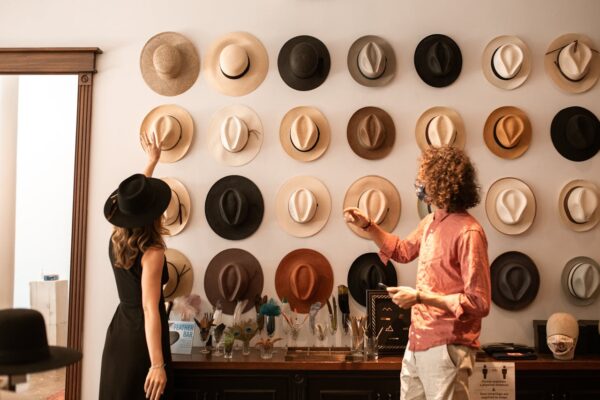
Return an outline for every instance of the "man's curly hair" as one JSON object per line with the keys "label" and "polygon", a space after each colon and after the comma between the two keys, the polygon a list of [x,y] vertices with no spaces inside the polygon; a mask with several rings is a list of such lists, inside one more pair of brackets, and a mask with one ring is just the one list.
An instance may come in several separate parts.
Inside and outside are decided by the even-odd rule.
{"label": "man's curly hair", "polygon": [[467,155],[461,150],[451,146],[436,148],[431,146],[421,154],[420,165],[417,179],[421,184],[425,185],[425,189],[430,202],[436,207],[445,209],[449,212],[457,212],[466,210],[475,206],[480,202],[479,188],[476,176],[476,172]]}

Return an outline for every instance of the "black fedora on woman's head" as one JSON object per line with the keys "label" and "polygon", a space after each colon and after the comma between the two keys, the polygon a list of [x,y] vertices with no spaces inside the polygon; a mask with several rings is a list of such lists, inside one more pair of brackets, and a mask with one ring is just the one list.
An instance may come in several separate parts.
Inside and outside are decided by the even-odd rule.
{"label": "black fedora on woman's head", "polygon": [[434,34],[428,36],[421,40],[415,51],[414,58],[414,62],[417,72],[423,81],[429,85],[435,87],[444,87],[453,83],[458,77],[462,68],[462,57],[460,49],[454,40],[447,36],[439,34]]}
{"label": "black fedora on woman's head", "polygon": [[168,206],[171,198],[171,190],[167,183],[159,179],[147,177],[142,174],[134,174],[120,183],[118,189],[111,194],[105,203],[104,212],[106,219],[114,225],[119,227],[132,228],[148,225],[161,216]]}
{"label": "black fedora on woman's head", "polygon": [[321,85],[327,78],[330,68],[330,55],[328,50],[324,43],[315,37],[305,35],[295,37],[287,41],[280,50],[278,58],[278,66],[279,72],[282,78],[287,85],[297,90],[304,91],[311,90]]}
{"label": "black fedora on woman's head", "polygon": [[600,149],[600,123],[597,117],[590,111],[582,107],[572,106],[574,107],[568,107],[558,112],[553,119],[551,125],[551,138],[554,146],[559,153],[564,157],[572,161],[584,161],[594,156]]}

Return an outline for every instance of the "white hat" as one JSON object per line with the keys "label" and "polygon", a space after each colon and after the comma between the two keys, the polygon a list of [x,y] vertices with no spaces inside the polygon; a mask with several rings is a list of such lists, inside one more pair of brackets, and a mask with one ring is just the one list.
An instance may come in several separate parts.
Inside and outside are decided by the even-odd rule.
{"label": "white hat", "polygon": [[563,90],[573,93],[582,93],[592,88],[596,83],[600,75],[600,57],[597,50],[589,37],[579,34],[565,34],[557,38],[550,44],[546,53],[544,62],[546,71],[557,86]]}
{"label": "white hat", "polygon": [[434,107],[425,111],[418,119],[415,130],[417,143],[423,152],[428,146],[439,147],[448,145],[463,149],[465,142],[465,133],[463,121],[459,114],[453,109],[446,107]]}
{"label": "white hat", "polygon": [[600,265],[591,258],[580,256],[572,259],[567,262],[562,273],[561,280],[563,289],[567,294],[568,299],[573,303],[577,305],[588,305],[594,303],[600,292]]}
{"label": "white hat", "polygon": [[559,196],[559,211],[563,223],[571,229],[579,232],[588,231],[597,225],[600,220],[599,197],[600,197],[598,188],[594,183],[584,180],[573,180],[565,185],[562,189]]}
{"label": "white hat", "polygon": [[516,88],[522,85],[528,77],[531,70],[531,54],[529,48],[519,37],[505,35],[494,38],[490,41],[483,52],[482,61],[482,67],[484,75],[489,82],[502,89],[511,90]]}
{"label": "white hat", "polygon": [[516,178],[502,178],[493,183],[487,192],[485,204],[486,213],[491,224],[500,232],[510,235],[517,235],[526,231],[532,224],[534,220],[536,211],[536,201],[532,191],[526,183]]}

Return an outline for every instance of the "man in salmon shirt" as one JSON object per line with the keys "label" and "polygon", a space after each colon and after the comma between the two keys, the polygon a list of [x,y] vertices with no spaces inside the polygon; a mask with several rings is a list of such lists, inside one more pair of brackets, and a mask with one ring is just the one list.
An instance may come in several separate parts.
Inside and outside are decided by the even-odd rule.
{"label": "man in salmon shirt", "polygon": [[486,237],[480,223],[466,211],[477,205],[480,199],[475,170],[466,154],[457,148],[447,146],[440,148],[431,147],[422,154],[415,186],[418,198],[438,209],[425,217],[414,231],[404,239],[385,232],[356,207],[345,208],[344,213],[345,220],[363,229],[380,249],[380,258],[385,264],[390,259],[406,264],[418,257],[416,288],[404,286],[390,287],[388,291],[394,302],[404,309],[412,307],[408,346],[404,355],[401,373],[401,400],[418,399],[469,399],[468,386],[468,377],[471,373],[479,340],[482,320],[489,312],[491,298],[490,275]]}

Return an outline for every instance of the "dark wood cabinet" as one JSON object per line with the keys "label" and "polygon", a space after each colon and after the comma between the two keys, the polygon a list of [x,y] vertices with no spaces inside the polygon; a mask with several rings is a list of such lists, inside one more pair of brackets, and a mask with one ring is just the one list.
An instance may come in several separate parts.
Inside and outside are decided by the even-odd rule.
{"label": "dark wood cabinet", "polygon": [[399,399],[399,374],[387,371],[380,372],[358,373],[351,372],[339,373],[341,372],[314,373],[309,375],[307,386],[307,399],[334,400],[395,400]]}

